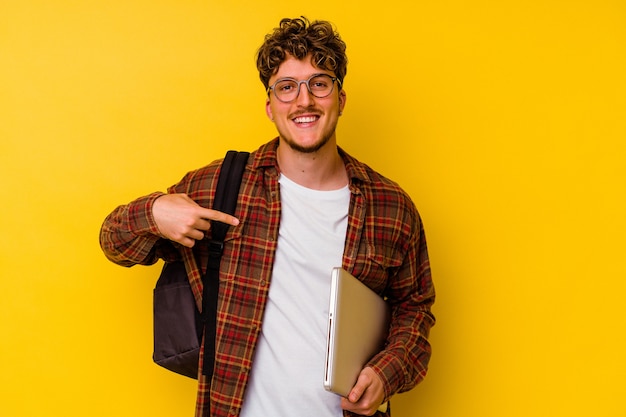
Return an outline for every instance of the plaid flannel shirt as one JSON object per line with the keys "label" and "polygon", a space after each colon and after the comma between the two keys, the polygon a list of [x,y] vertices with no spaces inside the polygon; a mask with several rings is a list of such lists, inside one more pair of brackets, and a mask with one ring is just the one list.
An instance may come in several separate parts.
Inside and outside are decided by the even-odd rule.
{"label": "plaid flannel shirt", "polygon": [[[392,320],[385,348],[368,362],[384,383],[385,401],[394,394],[411,389],[425,377],[431,353],[428,334],[435,321],[430,309],[435,299],[424,232],[420,217],[409,196],[395,183],[385,178],[339,149],[348,174],[351,194],[348,225],[342,266],[388,300],[392,309]],[[243,178],[235,216],[240,219],[240,224],[228,230],[220,270],[220,288],[218,309],[215,366],[212,381],[199,375],[196,417],[232,417],[240,412],[272,276],[281,211],[276,152],[279,139],[274,139],[251,154]],[[172,261],[184,257],[199,260],[193,274],[201,274],[206,266],[206,245],[197,244],[192,251],[161,237],[152,215],[152,205],[163,193],[155,192],[116,209],[105,219],[99,239],[104,252],[110,260],[124,266],[139,264],[150,265],[161,259]],[[218,160],[198,170],[190,172],[177,184],[169,188],[168,193],[185,193],[203,207],[211,207],[221,162]],[[389,416],[390,410],[386,413],[377,412],[377,416]],[[203,355],[201,351],[200,366],[202,370]],[[344,412],[345,417],[354,416],[348,412]]]}

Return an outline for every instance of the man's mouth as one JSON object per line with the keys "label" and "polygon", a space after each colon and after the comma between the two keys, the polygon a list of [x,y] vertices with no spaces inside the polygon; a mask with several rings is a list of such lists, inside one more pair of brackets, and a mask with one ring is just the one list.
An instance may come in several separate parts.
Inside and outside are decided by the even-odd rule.
{"label": "man's mouth", "polygon": [[299,116],[293,119],[294,123],[301,124],[313,123],[319,119],[319,116],[315,115],[307,115],[303,116]]}

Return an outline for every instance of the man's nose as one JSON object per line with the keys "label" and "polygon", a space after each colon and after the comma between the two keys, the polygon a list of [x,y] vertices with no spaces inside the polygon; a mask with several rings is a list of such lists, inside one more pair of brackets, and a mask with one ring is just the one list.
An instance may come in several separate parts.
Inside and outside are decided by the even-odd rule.
{"label": "man's nose", "polygon": [[296,99],[297,105],[305,107],[309,106],[313,100],[313,96],[308,87],[308,85],[305,81],[301,81],[298,86],[298,95]]}

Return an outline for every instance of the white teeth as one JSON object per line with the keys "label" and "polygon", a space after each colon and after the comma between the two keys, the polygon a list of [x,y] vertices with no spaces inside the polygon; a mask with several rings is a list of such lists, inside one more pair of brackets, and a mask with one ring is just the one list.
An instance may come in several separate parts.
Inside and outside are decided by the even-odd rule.
{"label": "white teeth", "polygon": [[305,117],[298,117],[294,119],[294,122],[299,123],[311,123],[315,121],[317,117],[313,116],[307,116]]}

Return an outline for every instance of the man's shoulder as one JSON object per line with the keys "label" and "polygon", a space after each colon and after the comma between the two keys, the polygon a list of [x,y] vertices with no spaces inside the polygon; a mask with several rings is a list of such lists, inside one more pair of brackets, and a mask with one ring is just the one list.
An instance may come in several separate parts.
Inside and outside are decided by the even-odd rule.
{"label": "man's shoulder", "polygon": [[356,159],[345,152],[340,150],[343,159],[352,182],[379,211],[384,211],[392,207],[396,213],[404,213],[403,216],[419,216],[417,209],[410,195],[395,181],[379,172],[367,164]]}
{"label": "man's shoulder", "polygon": [[[219,173],[225,157],[225,155],[203,166],[190,171],[186,173],[181,182],[183,182],[194,188],[210,185],[214,179]],[[274,164],[277,144],[275,139],[260,146],[258,149],[250,151],[244,150],[237,150],[242,151],[249,152],[248,167],[250,169],[260,168],[265,165]]]}
{"label": "man's shoulder", "polygon": [[350,155],[341,149],[340,151],[350,178],[358,181],[368,186],[376,188],[386,189],[392,192],[405,193],[401,186],[395,181],[384,175],[367,164]]}

